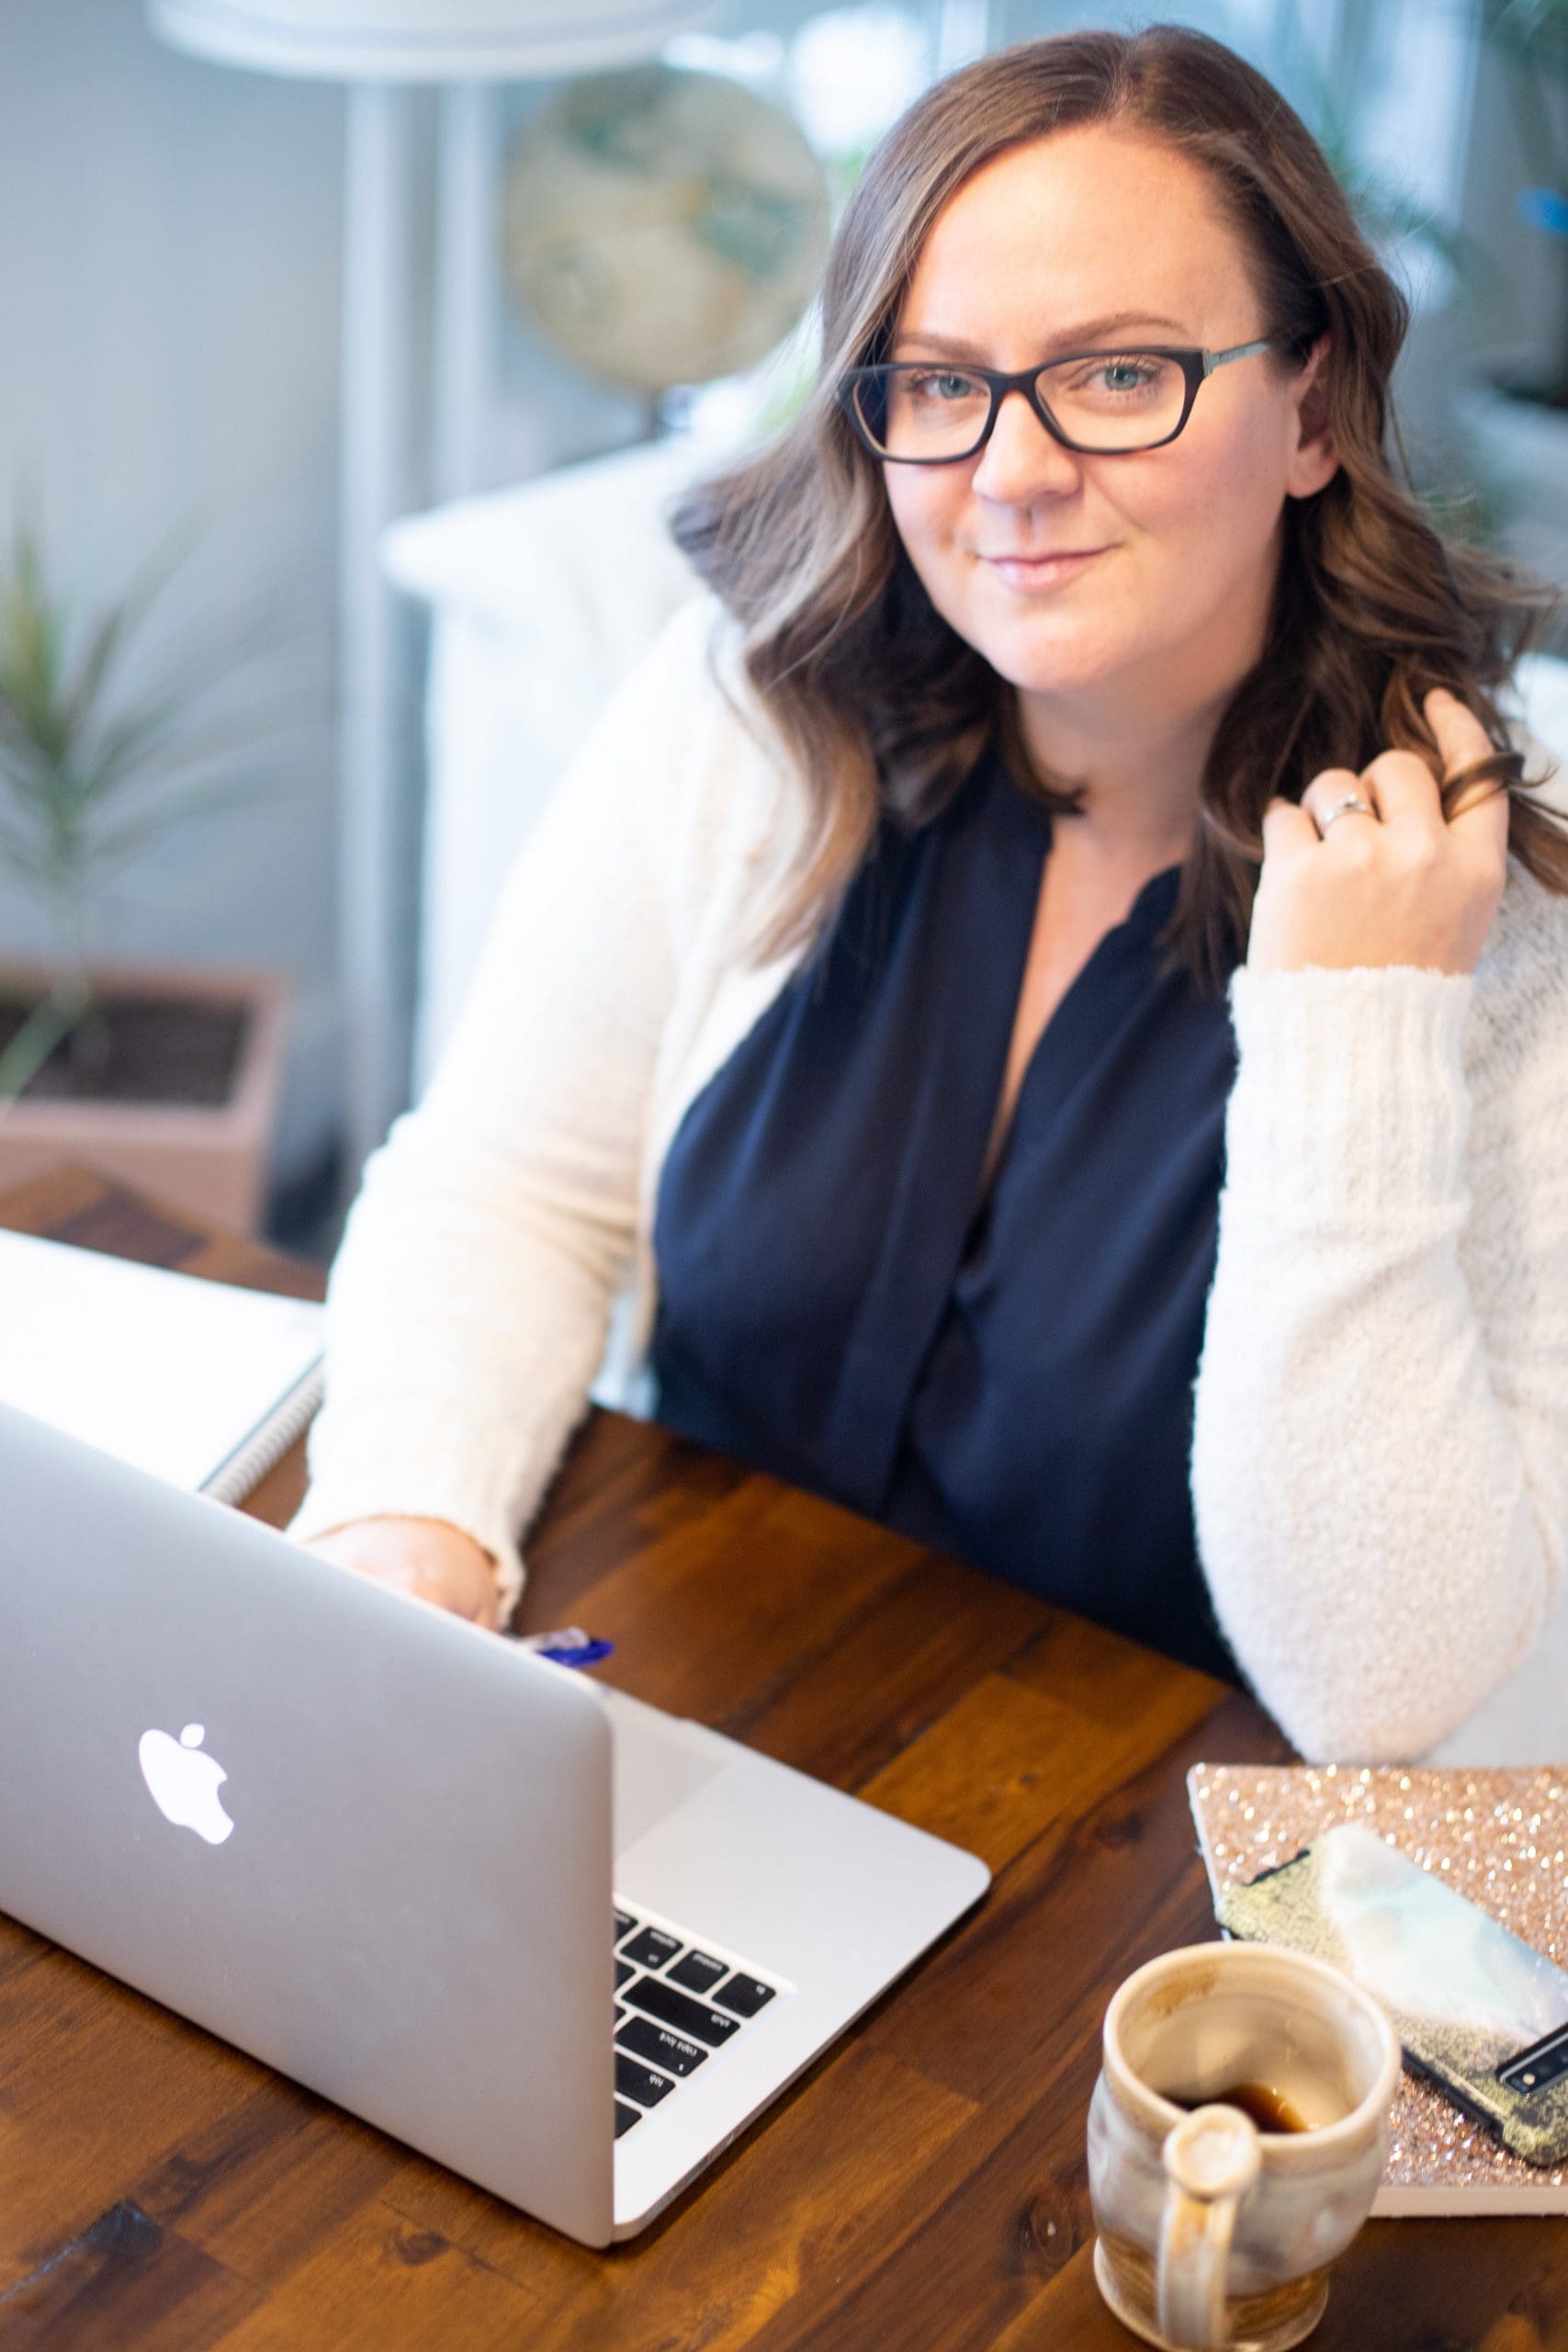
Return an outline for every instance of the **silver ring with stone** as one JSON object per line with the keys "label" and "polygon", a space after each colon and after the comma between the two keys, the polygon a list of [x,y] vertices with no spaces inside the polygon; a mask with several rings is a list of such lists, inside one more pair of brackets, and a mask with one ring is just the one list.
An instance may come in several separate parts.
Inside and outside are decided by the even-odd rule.
{"label": "silver ring with stone", "polygon": [[1376,819],[1376,811],[1368,800],[1356,792],[1349,791],[1345,793],[1334,803],[1318,821],[1319,837],[1325,836],[1329,828],[1339,817],[1351,812],[1361,813]]}

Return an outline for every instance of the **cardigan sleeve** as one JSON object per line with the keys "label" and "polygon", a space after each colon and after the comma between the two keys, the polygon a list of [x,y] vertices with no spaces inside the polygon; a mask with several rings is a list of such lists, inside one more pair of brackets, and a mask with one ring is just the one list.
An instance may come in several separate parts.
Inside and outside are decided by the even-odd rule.
{"label": "cardigan sleeve", "polygon": [[1231,999],[1240,1061],[1229,1108],[1218,1254],[1195,1396],[1192,1483],[1201,1555],[1222,1626],[1246,1675],[1297,1747],[1310,1758],[1410,1761],[1450,1735],[1506,1679],[1534,1641],[1563,1586],[1568,1505],[1568,905],[1516,871],[1477,978],[1407,969],[1235,975]]}
{"label": "cardigan sleeve", "polygon": [[508,1612],[524,1580],[517,1541],[584,1408],[615,1295],[632,1255],[647,1102],[677,966],[680,905],[671,878],[679,860],[693,706],[716,695],[706,668],[712,603],[703,598],[676,616],[605,710],[507,873],[458,1018],[426,1094],[369,1159],[328,1280],[324,1403],[310,1433],[309,1490],[288,1532],[301,1540],[367,1515],[423,1516],[453,1522],[491,1552]]}

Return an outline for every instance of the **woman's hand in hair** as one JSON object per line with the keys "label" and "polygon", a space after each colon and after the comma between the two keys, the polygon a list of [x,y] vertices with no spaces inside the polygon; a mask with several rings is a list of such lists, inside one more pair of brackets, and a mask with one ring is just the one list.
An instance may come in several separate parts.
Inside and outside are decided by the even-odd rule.
{"label": "woman's hand in hair", "polygon": [[[1264,972],[1327,968],[1415,967],[1459,974],[1473,971],[1502,894],[1506,874],[1509,799],[1491,783],[1479,786],[1445,818],[1438,784],[1424,758],[1413,752],[1389,750],[1378,755],[1360,774],[1332,768],[1313,778],[1299,805],[1275,798],[1263,819],[1264,861],[1251,923],[1247,967]],[[1450,779],[1495,750],[1477,718],[1452,695],[1438,687],[1427,695],[1424,707]],[[1371,816],[1352,808],[1328,822],[1335,805],[1352,794],[1371,804]]]}
{"label": "woman's hand in hair", "polygon": [[499,1626],[499,1595],[489,1552],[456,1527],[441,1520],[388,1516],[354,1521],[308,1540],[304,1547],[358,1572],[421,1598],[490,1629]]}

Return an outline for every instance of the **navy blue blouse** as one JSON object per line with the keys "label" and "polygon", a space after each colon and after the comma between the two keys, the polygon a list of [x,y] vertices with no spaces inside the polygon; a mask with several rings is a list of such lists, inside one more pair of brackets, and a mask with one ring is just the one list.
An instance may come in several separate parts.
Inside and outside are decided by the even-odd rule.
{"label": "navy blue blouse", "polygon": [[1187,1474],[1194,1380],[1214,1258],[1225,1104],[1235,1070],[1226,1005],[1167,967],[1155,943],[1173,907],[1180,869],[1156,876],[1069,987],[1033,1050],[987,1196],[979,1188],[1021,987],[1052,820],[990,754],[940,818],[915,831],[886,821],[825,939],[687,1111],[662,1168],[653,1230],[660,1297],[651,1351],[662,1422],[1180,1657],[1235,1679],[1199,1568]]}

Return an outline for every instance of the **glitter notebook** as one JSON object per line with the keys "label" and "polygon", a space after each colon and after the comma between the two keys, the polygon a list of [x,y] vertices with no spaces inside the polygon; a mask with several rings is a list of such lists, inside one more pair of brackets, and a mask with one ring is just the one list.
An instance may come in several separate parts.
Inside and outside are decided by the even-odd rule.
{"label": "glitter notebook", "polygon": [[[1198,1765],[1188,1775],[1189,1795],[1213,1892],[1288,1860],[1326,1829],[1355,1820],[1387,1837],[1418,1863],[1443,1871],[1450,1883],[1535,1949],[1568,1967],[1568,1771],[1551,1769],[1466,1770]],[[1435,2089],[1405,2075],[1396,2091],[1388,2165],[1373,2210],[1374,2216],[1568,2212],[1568,2166],[1540,2169],[1507,2153]]]}

